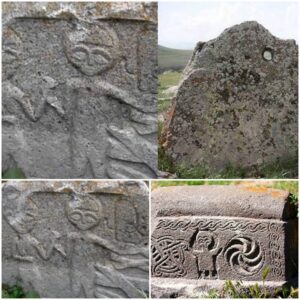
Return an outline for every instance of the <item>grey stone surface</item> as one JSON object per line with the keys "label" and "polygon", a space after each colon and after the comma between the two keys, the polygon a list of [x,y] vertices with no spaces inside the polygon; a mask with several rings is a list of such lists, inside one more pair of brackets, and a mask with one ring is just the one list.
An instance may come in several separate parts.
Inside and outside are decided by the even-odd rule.
{"label": "grey stone surface", "polygon": [[148,186],[142,181],[79,181],[23,182],[9,181],[3,184],[2,210],[3,214],[2,225],[2,283],[13,285],[17,283],[27,290],[34,290],[43,298],[141,298],[147,295],[149,287],[148,208]]}
{"label": "grey stone surface", "polygon": [[[221,287],[226,279],[241,280],[245,282],[262,281],[264,269],[269,268],[269,273],[266,280],[280,284],[293,279],[298,273],[297,267],[298,253],[298,225],[295,208],[291,207],[288,201],[289,193],[283,191],[258,187],[216,186],[181,186],[175,187],[159,188],[152,193],[151,212],[151,249],[152,253],[151,270],[153,278],[170,278],[166,285],[172,286],[172,278],[183,279],[183,281],[174,281],[173,287],[182,287],[186,290],[187,279],[192,280],[192,288],[209,286],[207,279],[220,281]],[[156,293],[164,289],[159,280],[156,280]]]}
{"label": "grey stone surface", "polygon": [[3,90],[2,107],[3,129],[3,171],[18,166],[28,178],[156,178],[157,165],[156,108],[157,78],[157,3],[130,3],[99,3],[19,2],[6,2],[2,4],[3,28],[2,86]]}
{"label": "grey stone surface", "polygon": [[221,170],[228,165],[258,170],[264,166],[297,158],[298,142],[298,48],[294,40],[282,40],[277,38],[261,25],[253,21],[240,24],[227,29],[218,37],[205,43],[198,43],[186,68],[167,120],[166,121],[161,144],[175,163],[191,167],[196,165],[215,171]]}
{"label": "grey stone surface", "polygon": [[[205,282],[201,281],[188,279],[152,278],[151,283],[151,297],[154,298],[209,298],[209,291],[213,291],[218,292],[219,298],[232,298],[224,292],[225,282],[222,280],[206,280]],[[266,291],[275,298],[277,291],[281,289],[287,282],[274,282],[270,281],[266,282],[248,281],[243,283],[243,290],[253,286],[258,285],[260,289]],[[237,281],[231,281],[236,285],[237,285]]]}

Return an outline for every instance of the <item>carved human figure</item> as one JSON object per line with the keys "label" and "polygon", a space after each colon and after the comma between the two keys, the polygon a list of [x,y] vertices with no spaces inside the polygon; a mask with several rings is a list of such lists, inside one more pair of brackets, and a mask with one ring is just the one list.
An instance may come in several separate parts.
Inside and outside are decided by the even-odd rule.
{"label": "carved human figure", "polygon": [[43,277],[39,269],[38,265],[38,260],[48,260],[56,252],[63,257],[67,256],[64,249],[60,242],[61,235],[56,231],[51,231],[47,236],[47,242],[45,243],[33,236],[32,231],[38,221],[39,212],[37,206],[30,196],[23,192],[20,193],[12,188],[8,192],[8,201],[6,201],[3,208],[4,218],[11,227],[18,235],[12,240],[11,249],[11,257],[18,261],[18,267],[19,277],[33,286],[43,281]]}
{"label": "carved human figure", "polygon": [[210,232],[204,231],[199,231],[196,235],[195,241],[192,247],[192,252],[196,259],[199,274],[199,278],[206,279],[217,278],[217,274],[216,261],[216,257],[221,251],[218,244],[216,245],[215,237]]}
{"label": "carved human figure", "polygon": [[16,71],[22,64],[26,63],[21,55],[21,41],[16,32],[11,27],[5,27],[3,34],[2,60],[3,68],[3,81],[2,85],[3,93],[3,97],[5,104],[3,107],[3,116],[10,115],[13,113],[13,108],[9,104],[12,100],[17,102],[21,107],[26,115],[31,121],[36,122],[42,117],[47,103],[57,111],[60,116],[64,116],[64,110],[62,104],[57,97],[51,95],[53,90],[58,84],[54,79],[49,76],[43,76],[43,77],[40,83],[43,96],[37,101],[33,101],[32,95],[24,91],[16,85],[13,78]]}
{"label": "carved human figure", "polygon": [[126,242],[136,244],[140,244],[141,242],[147,234],[148,230],[148,225],[147,218],[144,211],[140,211],[137,206],[134,202],[123,199],[122,201],[118,201],[115,205],[115,214],[117,222],[116,225],[116,239],[122,242]]}
{"label": "carved human figure", "polygon": [[[115,158],[112,154],[114,146],[108,144],[108,135],[116,139],[114,132],[117,129],[123,136],[122,130],[133,130],[132,126],[128,129],[123,129],[128,127],[128,123],[137,122],[132,119],[132,111],[135,110],[141,113],[150,112],[155,112],[155,108],[152,101],[150,105],[140,102],[133,92],[129,93],[103,79],[107,77],[107,72],[115,66],[120,59],[119,42],[116,32],[107,24],[99,24],[92,27],[78,27],[77,30],[66,34],[63,42],[66,56],[72,65],[86,77],[81,76],[70,78],[67,83],[71,91],[70,99],[74,101],[73,106],[76,108],[72,117],[73,121],[74,131],[72,134],[73,158],[74,172],[76,177],[88,176],[100,178],[107,177],[117,177],[110,171],[111,167],[108,164],[108,160],[105,156]],[[134,165],[143,163],[145,156],[139,158],[135,155],[136,147],[132,149],[126,147],[128,141],[121,141],[121,146],[124,155],[119,154],[119,159],[124,161],[131,166],[126,168],[127,172],[132,165],[133,173],[135,174]],[[123,177],[132,178],[140,175],[139,173],[134,176],[128,176],[121,167],[119,172],[124,174]],[[141,118],[141,127],[144,123],[147,127],[149,120],[147,119],[145,124],[145,118]],[[134,135],[141,140],[142,138],[134,130]],[[144,138],[142,143],[145,148],[147,142]],[[93,118],[94,122],[86,122],[87,118],[89,119]],[[87,131],[90,138],[85,138]],[[129,156],[126,151],[130,153]]]}
{"label": "carved human figure", "polygon": [[[118,261],[122,259],[117,257],[127,254],[134,255],[142,252],[141,248],[131,245],[121,249],[120,244],[103,238],[92,232],[95,227],[100,224],[103,213],[102,210],[102,206],[95,196],[87,195],[73,194],[71,201],[68,202],[65,209],[68,220],[73,224],[78,231],[69,233],[69,246],[68,255],[70,262],[70,274],[71,288],[74,294],[80,297],[86,297],[91,298],[99,295],[99,291],[97,288],[96,279],[99,275],[97,266],[102,265],[106,262],[112,251],[115,256],[111,259]],[[82,273],[87,274],[83,279]],[[76,271],[80,269],[80,273]]]}
{"label": "carved human figure", "polygon": [[33,122],[37,122],[42,116],[45,110],[46,103],[55,109],[58,114],[63,117],[65,112],[61,102],[52,94],[58,84],[54,79],[48,76],[43,76],[40,83],[42,94],[38,101],[34,101],[30,92],[25,92],[15,78],[15,75],[22,64],[27,63],[22,55],[22,42],[15,30],[9,27],[5,27],[3,31],[2,58],[2,65],[3,69],[2,74],[3,78],[2,85],[2,126],[3,130],[2,135],[4,145],[2,159],[2,171],[4,172],[9,169],[17,166],[22,169],[25,167],[21,165],[22,159],[24,152],[22,152],[26,145],[26,139],[20,123],[20,118],[17,113],[20,107],[26,118]]}
{"label": "carved human figure", "polygon": [[[9,225],[13,228],[17,235],[12,246],[12,257],[20,261],[27,262],[34,262],[37,258],[41,258],[45,260],[49,259],[55,250],[63,256],[66,256],[64,249],[58,242],[61,236],[57,231],[51,231],[53,237],[49,237],[49,243],[47,247],[43,246],[41,242],[30,233],[34,228],[38,220],[38,209],[36,205],[29,195],[18,195],[15,193],[10,194],[10,201],[15,201],[16,206],[12,206],[12,204],[8,207],[4,207],[4,216]],[[12,198],[15,194],[17,198]]]}

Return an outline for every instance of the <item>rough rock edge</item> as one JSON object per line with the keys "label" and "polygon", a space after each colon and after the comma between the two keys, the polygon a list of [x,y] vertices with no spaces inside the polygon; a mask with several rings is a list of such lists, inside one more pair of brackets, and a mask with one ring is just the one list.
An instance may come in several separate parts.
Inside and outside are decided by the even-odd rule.
{"label": "rough rock edge", "polygon": [[[183,82],[187,79],[189,78],[190,73],[200,68],[195,68],[194,64],[196,55],[199,51],[200,53],[204,47],[208,44],[213,43],[217,40],[220,39],[230,31],[235,31],[237,27],[238,28],[244,27],[259,27],[272,37],[274,39],[284,42],[289,42],[293,43],[297,45],[296,41],[293,39],[282,39],[274,35],[266,28],[262,25],[256,21],[246,21],[227,28],[222,31],[217,37],[206,42],[199,41],[196,45],[193,51],[192,55],[183,71],[183,74],[180,81],[178,85],[178,91]],[[176,92],[175,96],[175,98],[177,94]]]}
{"label": "rough rock edge", "polygon": [[157,23],[157,3],[153,2],[75,2],[2,2],[2,21],[4,25],[12,19],[19,18],[40,18],[51,19],[68,20],[75,19],[89,22],[93,22],[97,20],[113,19],[122,20],[130,20]]}
{"label": "rough rock edge", "polygon": [[30,193],[39,192],[46,192],[69,193],[99,193],[132,196],[136,195],[148,197],[149,191],[148,187],[145,182],[141,181],[132,181],[128,180],[120,181],[109,181],[103,180],[105,181],[29,181],[7,181],[2,184],[2,188],[3,192],[4,192],[10,188],[14,188],[20,192],[24,192],[25,193],[29,191]]}
{"label": "rough rock edge", "polygon": [[[224,289],[225,280],[195,280],[179,279],[157,278],[151,277],[151,294],[152,298],[176,298],[189,298],[187,297],[197,298],[202,297],[207,298],[207,293],[211,290],[218,290],[219,293]],[[276,288],[277,289],[288,283],[285,281],[265,281],[264,283],[261,281],[257,282],[251,281],[243,281],[243,287],[247,287],[252,286],[256,284],[261,288],[266,288],[266,290],[272,294],[275,293]],[[233,280],[232,282],[234,283],[238,282]]]}

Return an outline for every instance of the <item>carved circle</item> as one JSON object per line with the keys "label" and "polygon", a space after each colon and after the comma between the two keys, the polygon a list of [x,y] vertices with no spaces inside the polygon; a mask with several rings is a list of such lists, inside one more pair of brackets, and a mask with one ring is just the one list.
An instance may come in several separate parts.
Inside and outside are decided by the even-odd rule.
{"label": "carved circle", "polygon": [[224,256],[226,260],[234,271],[239,274],[248,276],[257,273],[262,267],[264,263],[264,253],[262,248],[258,242],[251,239],[251,238],[243,236],[239,236],[233,238],[228,244],[225,249]]}
{"label": "carved circle", "polygon": [[100,220],[102,216],[102,205],[98,202],[96,198],[90,195],[73,193],[71,201],[67,202],[65,208],[66,215],[69,221],[79,229],[82,230],[87,230],[92,228],[98,225]]}
{"label": "carved circle", "polygon": [[65,54],[70,62],[79,70],[84,74],[88,76],[93,76],[98,75],[109,69],[111,69],[115,64],[119,55],[119,39],[114,29],[106,24],[99,25],[85,28],[80,28],[72,32],[66,33],[63,41]]}

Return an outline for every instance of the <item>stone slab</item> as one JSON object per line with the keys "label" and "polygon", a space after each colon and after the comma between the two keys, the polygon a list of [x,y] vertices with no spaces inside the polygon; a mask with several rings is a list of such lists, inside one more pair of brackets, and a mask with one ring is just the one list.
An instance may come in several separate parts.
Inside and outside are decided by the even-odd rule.
{"label": "stone slab", "polygon": [[44,181],[24,182],[9,181],[3,184],[2,195],[2,283],[12,285],[17,283],[27,290],[34,290],[43,298],[141,298],[148,294],[149,289],[148,206],[148,188],[146,184],[140,181],[103,181],[99,182],[87,181],[57,181],[48,182]]}
{"label": "stone slab", "polygon": [[242,280],[246,282],[257,281],[262,281],[264,271],[269,270],[266,281],[286,282],[297,276],[298,246],[298,221],[296,215],[296,209],[290,205],[288,199],[289,193],[280,190],[251,187],[223,186],[181,186],[156,189],[152,194],[151,241],[152,258],[151,263],[152,278],[170,278],[198,280],[198,285],[205,285],[208,280]]}
{"label": "stone slab", "polygon": [[157,82],[157,3],[69,2],[3,2],[2,7],[3,24],[2,89],[3,150],[2,161],[3,171],[16,167],[20,168],[27,178],[155,178],[157,170],[157,126],[156,122],[157,110],[156,104]]}
{"label": "stone slab", "polygon": [[228,166],[253,170],[257,171],[266,166],[297,159],[298,155],[298,47],[294,40],[283,40],[275,37],[270,32],[257,22],[251,21],[230,27],[216,38],[207,42],[199,42],[196,46],[190,61],[186,67],[178,90],[164,127],[161,143],[166,152],[176,164],[192,167],[198,166],[213,171],[220,171]]}
{"label": "stone slab", "polygon": [[286,220],[290,219],[296,216],[295,210],[288,200],[289,192],[270,188],[251,186],[225,186],[217,185],[209,186],[204,185],[200,186],[178,186],[164,187],[157,189],[152,192],[152,206],[154,217],[173,216],[212,216],[256,218]]}
{"label": "stone slab", "polygon": [[[158,278],[152,278],[151,283],[151,297],[154,298],[209,298],[208,296],[209,292],[213,290],[218,292],[220,295],[224,294],[224,290],[225,282],[222,280],[206,280],[205,283],[194,280],[190,280]],[[255,282],[248,281],[243,283],[243,287],[246,288],[250,286],[258,285],[260,289],[267,290],[272,296],[287,283],[285,282],[264,282],[260,281],[260,282],[255,281]],[[233,285],[237,282],[232,281]]]}

